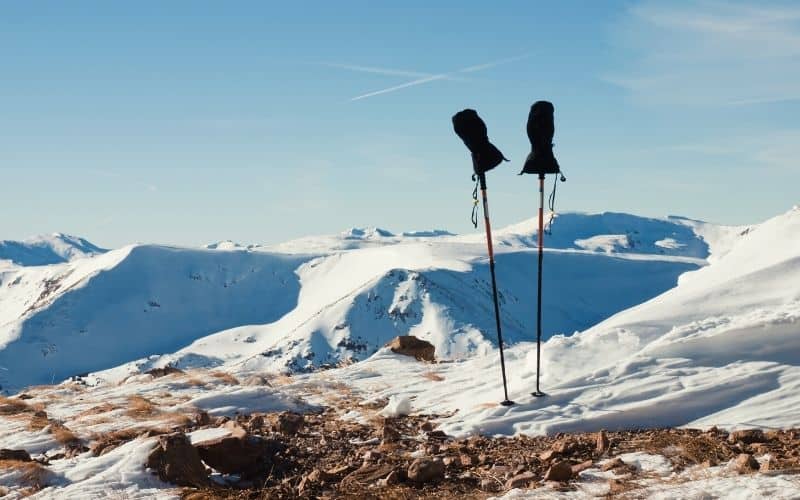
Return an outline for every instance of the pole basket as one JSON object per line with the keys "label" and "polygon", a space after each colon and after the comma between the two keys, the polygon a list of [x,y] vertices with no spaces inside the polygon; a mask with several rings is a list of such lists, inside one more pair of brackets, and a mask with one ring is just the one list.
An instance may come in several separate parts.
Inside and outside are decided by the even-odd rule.
{"label": "pole basket", "polygon": [[504,161],[508,161],[500,151],[489,141],[488,136],[487,127],[474,109],[466,109],[455,114],[452,118],[453,126],[456,134],[460,137],[471,153],[474,173],[480,176],[486,172],[494,168]]}
{"label": "pole basket", "polygon": [[542,177],[546,174],[556,174],[560,172],[560,167],[553,153],[554,119],[554,108],[551,102],[545,101],[537,101],[532,105],[527,122],[527,134],[531,144],[531,152],[528,156],[520,174],[536,174]]}

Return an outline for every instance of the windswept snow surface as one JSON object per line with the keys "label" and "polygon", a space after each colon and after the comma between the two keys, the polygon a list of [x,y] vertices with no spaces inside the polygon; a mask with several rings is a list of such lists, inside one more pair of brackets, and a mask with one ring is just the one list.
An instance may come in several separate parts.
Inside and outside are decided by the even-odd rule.
{"label": "windswept snow surface", "polygon": [[[433,343],[441,359],[459,359],[493,351],[496,341],[485,239],[481,232],[458,237],[442,231],[401,236],[380,228],[355,228],[334,236],[309,238],[274,247],[242,247],[228,241],[201,250],[140,244],[65,264],[0,270],[0,384],[6,392],[31,384],[47,383],[145,358],[143,369],[171,364],[184,368],[229,365],[236,369],[299,372],[348,360],[365,360],[396,335],[416,335]],[[563,214],[554,220],[552,235],[547,237],[544,336],[572,334],[674,287],[682,274],[705,265],[710,248],[695,228],[682,221],[611,214]],[[533,338],[535,325],[536,239],[533,220],[496,232],[497,271],[505,339],[512,343]],[[610,234],[622,235],[614,247],[581,245],[580,241],[602,238]]]}
{"label": "windswept snow surface", "polygon": [[[800,291],[800,210],[795,209],[747,231],[711,265],[683,275],[678,286],[648,301],[617,314],[573,336],[556,335],[542,346],[542,385],[547,397],[535,399],[529,394],[535,387],[535,344],[521,343],[506,351],[511,396],[518,404],[509,408],[495,404],[503,398],[497,354],[429,366],[383,351],[365,362],[324,374],[354,386],[367,398],[408,397],[416,411],[456,414],[443,420],[441,428],[450,434],[550,434],[558,432],[674,426],[743,428],[747,427],[782,428],[800,425]],[[566,303],[575,300],[565,294]]]}
{"label": "windswept snow surface", "polygon": [[0,241],[0,268],[4,262],[21,266],[37,266],[61,263],[98,255],[108,251],[98,247],[84,239],[59,233],[55,233],[51,235],[40,236],[22,241],[14,241],[6,240]]}

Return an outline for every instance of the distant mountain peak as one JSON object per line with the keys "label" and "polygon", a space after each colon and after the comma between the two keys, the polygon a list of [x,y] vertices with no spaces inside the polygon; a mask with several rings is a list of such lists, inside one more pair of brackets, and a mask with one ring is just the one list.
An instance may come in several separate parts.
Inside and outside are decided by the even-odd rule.
{"label": "distant mountain peak", "polygon": [[28,238],[23,241],[4,240],[0,241],[0,260],[10,261],[14,264],[24,266],[35,266],[56,264],[94,256],[107,252],[107,250],[99,247],[83,238],[58,232],[47,235],[42,235]]}

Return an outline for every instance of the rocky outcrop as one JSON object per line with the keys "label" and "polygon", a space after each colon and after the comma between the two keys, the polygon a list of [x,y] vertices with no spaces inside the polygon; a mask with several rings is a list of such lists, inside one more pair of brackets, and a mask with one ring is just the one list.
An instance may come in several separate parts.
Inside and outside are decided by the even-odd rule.
{"label": "rocky outcrop", "polygon": [[385,345],[394,353],[413,357],[418,360],[427,361],[431,362],[435,360],[435,347],[430,343],[413,336],[398,336]]}
{"label": "rocky outcrop", "polygon": [[181,432],[167,435],[160,436],[157,445],[150,454],[145,465],[156,473],[162,481],[168,482],[179,486],[202,487],[209,485],[208,475],[197,451],[191,444],[187,436]]}

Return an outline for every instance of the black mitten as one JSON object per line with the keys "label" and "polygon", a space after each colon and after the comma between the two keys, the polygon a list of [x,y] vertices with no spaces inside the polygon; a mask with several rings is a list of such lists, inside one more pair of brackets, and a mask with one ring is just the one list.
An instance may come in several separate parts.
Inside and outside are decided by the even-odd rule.
{"label": "black mitten", "polygon": [[526,160],[521,174],[525,173],[532,174],[541,174],[558,173],[560,168],[554,156],[552,140],[554,135],[554,108],[551,102],[544,101],[537,101],[532,105],[527,122],[527,134],[531,143],[532,149]]}
{"label": "black mitten", "polygon": [[482,174],[500,164],[503,160],[508,161],[494,145],[489,142],[487,128],[484,122],[478,115],[476,111],[471,109],[466,109],[454,115],[452,119],[455,132],[463,141],[471,153],[473,162],[473,167],[475,174]]}

